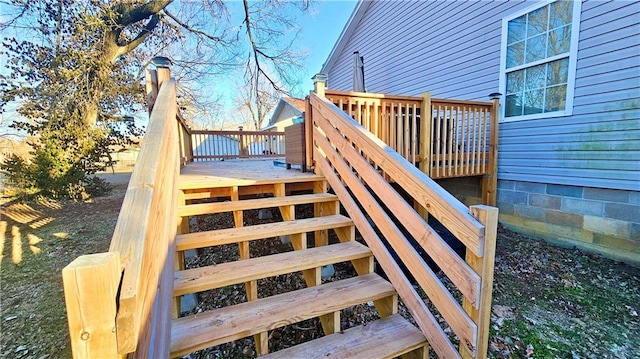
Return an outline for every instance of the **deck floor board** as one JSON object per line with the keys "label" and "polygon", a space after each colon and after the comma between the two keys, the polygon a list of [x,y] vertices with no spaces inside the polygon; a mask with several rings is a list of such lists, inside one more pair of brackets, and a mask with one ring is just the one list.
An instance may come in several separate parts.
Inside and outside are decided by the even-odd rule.
{"label": "deck floor board", "polygon": [[187,164],[181,171],[179,182],[179,189],[210,188],[236,186],[244,186],[264,184],[305,182],[324,179],[322,177],[310,172],[303,172],[298,169],[292,169],[288,170],[284,167],[275,165],[274,161],[284,163],[284,159],[275,159],[271,158],[267,160],[256,159],[197,162]]}

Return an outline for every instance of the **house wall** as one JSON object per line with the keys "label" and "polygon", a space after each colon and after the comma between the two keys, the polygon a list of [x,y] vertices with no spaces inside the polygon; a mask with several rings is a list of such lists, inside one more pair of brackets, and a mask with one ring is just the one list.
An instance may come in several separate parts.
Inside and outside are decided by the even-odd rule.
{"label": "house wall", "polygon": [[[573,116],[501,123],[499,139],[499,188],[498,199],[502,222],[513,229],[606,253],[621,258],[640,262],[640,204],[638,200],[640,189],[640,77],[640,3],[621,1],[608,2],[589,1],[582,4],[573,108]],[[352,33],[348,30],[323,69],[328,76],[328,88],[350,91],[352,53],[357,50],[365,59],[365,79],[369,91],[417,96],[428,90],[433,97],[475,100],[487,100],[490,93],[499,91],[501,32],[502,18],[532,6],[533,2],[402,2],[375,1],[362,3]]]}
{"label": "house wall", "polygon": [[279,132],[284,132],[284,129],[287,127],[292,125],[293,123],[293,118],[297,116],[292,116],[294,117],[289,117],[285,119],[279,120],[273,125],[275,129],[273,130]]}
{"label": "house wall", "polygon": [[278,115],[274,120],[274,124],[281,121],[291,119],[291,118],[301,116],[300,111],[294,109],[289,105],[285,105]]}

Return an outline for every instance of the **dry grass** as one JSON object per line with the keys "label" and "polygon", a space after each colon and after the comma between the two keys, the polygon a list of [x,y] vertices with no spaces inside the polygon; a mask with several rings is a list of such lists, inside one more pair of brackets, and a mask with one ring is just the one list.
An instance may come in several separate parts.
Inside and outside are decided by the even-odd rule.
{"label": "dry grass", "polygon": [[0,327],[1,336],[0,358],[71,358],[61,275],[61,269],[78,256],[84,254],[103,252],[107,250],[124,194],[125,185],[118,185],[110,196],[96,198],[90,202],[66,203],[34,203],[26,204],[8,201],[2,204],[0,224],[0,252],[2,256],[0,263]]}

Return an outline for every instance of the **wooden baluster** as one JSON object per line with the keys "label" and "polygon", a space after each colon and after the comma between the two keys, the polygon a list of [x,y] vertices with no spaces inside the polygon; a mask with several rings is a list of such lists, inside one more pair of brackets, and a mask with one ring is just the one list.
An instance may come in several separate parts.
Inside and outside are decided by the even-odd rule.
{"label": "wooden baluster", "polygon": [[402,124],[403,126],[402,109],[402,104],[398,102],[396,109],[396,151],[400,154],[404,153],[403,152],[403,141],[402,139],[403,133]]}
{"label": "wooden baluster", "polygon": [[432,153],[432,123],[433,115],[430,93],[426,92],[421,96],[423,97],[421,106],[420,127],[420,145],[421,167],[422,172],[430,176],[431,176],[432,160],[431,161]]}
{"label": "wooden baluster", "polygon": [[454,127],[453,129],[454,117],[454,108],[453,105],[450,109],[450,114],[447,118],[447,133],[448,139],[447,148],[447,169],[448,177],[451,177],[453,172],[453,161],[452,163],[453,157],[453,135]]}
{"label": "wooden baluster", "polygon": [[441,131],[442,121],[442,106],[439,105],[437,109],[437,115],[435,118],[436,123],[435,140],[434,139],[435,147],[435,158],[436,156],[435,165],[435,175],[438,179],[441,175],[440,171],[441,155],[441,137],[442,129]]}
{"label": "wooden baluster", "polygon": [[457,176],[459,175],[460,151],[460,132],[459,134],[460,128],[460,121],[461,109],[458,105],[456,109],[456,114],[454,123],[455,129],[455,145],[454,143],[455,148],[454,171],[454,175]]}
{"label": "wooden baluster", "polygon": [[409,105],[407,102],[404,106],[405,117],[404,118],[404,138],[403,142],[404,158],[408,161],[410,161],[409,152],[411,144],[410,133],[410,120]]}
{"label": "wooden baluster", "polygon": [[417,107],[415,103],[413,105],[413,113],[411,123],[412,128],[411,129],[411,154],[412,158],[411,161],[415,166],[416,160],[416,152],[418,136],[417,127]]}

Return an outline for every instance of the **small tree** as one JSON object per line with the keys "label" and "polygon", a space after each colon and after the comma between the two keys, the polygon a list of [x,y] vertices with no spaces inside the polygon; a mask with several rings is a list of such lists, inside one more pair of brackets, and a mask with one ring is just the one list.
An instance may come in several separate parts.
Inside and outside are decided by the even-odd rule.
{"label": "small tree", "polygon": [[[78,198],[92,193],[93,184],[99,184],[92,174],[110,165],[109,147],[126,143],[127,139],[138,134],[133,127],[120,125],[114,122],[125,113],[133,113],[144,102],[141,75],[147,60],[161,52],[167,55],[179,45],[183,51],[174,51],[172,58],[176,64],[175,74],[183,80],[245,64],[248,82],[259,84],[261,78],[276,87],[277,81],[266,74],[264,66],[272,66],[278,75],[284,76],[296,62],[296,56],[290,49],[290,43],[284,46],[275,46],[292,26],[290,8],[307,9],[308,2],[273,1],[251,3],[244,0],[241,24],[233,24],[224,1],[176,2],[174,7],[172,0],[135,1],[14,0],[9,3],[16,9],[14,16],[0,26],[3,31],[3,56],[7,58],[8,76],[0,75],[0,112],[4,111],[9,103],[19,102],[18,112],[26,121],[14,123],[14,127],[38,138],[33,144],[32,160],[2,165],[5,172],[19,167],[27,172],[25,179],[45,196]],[[13,37],[5,35],[10,28],[16,30]],[[245,63],[244,58],[253,59]]]}

